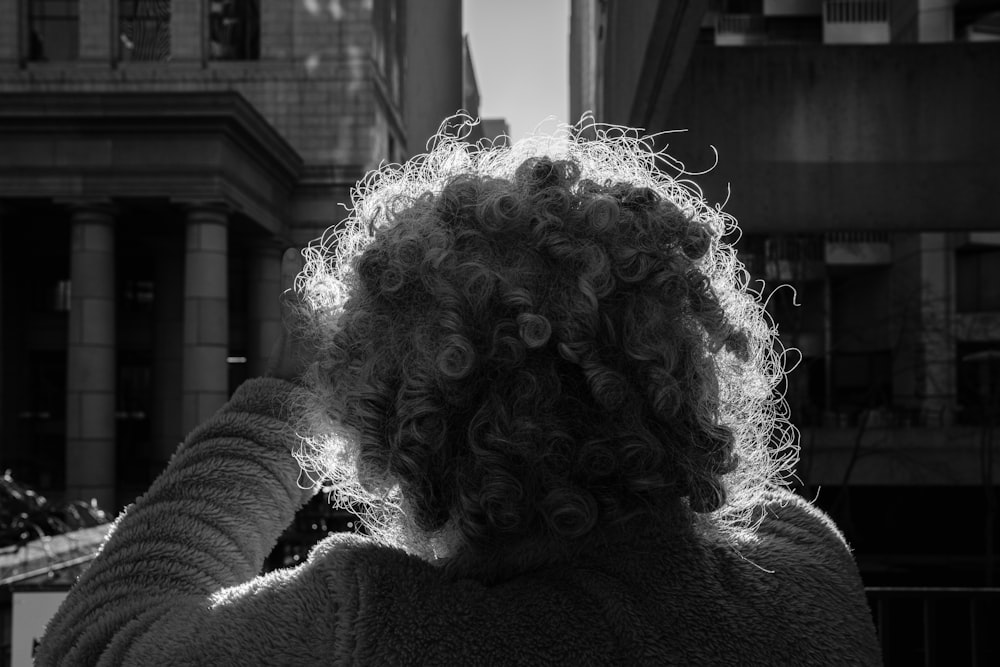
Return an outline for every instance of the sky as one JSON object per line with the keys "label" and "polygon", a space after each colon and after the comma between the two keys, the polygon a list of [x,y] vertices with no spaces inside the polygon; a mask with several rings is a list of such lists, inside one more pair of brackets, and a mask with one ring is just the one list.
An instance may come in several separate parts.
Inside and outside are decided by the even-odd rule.
{"label": "sky", "polygon": [[516,139],[530,132],[550,115],[562,122],[568,121],[568,56],[569,0],[463,0],[463,32],[469,37],[470,49],[480,94],[480,116],[484,118],[505,117],[510,126],[510,135]]}

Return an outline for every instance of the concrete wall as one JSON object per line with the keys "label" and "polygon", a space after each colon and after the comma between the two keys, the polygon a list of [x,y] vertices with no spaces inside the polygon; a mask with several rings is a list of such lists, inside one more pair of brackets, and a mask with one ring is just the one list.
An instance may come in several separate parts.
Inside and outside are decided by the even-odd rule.
{"label": "concrete wall", "polygon": [[918,42],[922,43],[939,42],[949,42],[954,40],[954,7],[957,0],[890,0],[890,23],[893,42]]}
{"label": "concrete wall", "polygon": [[689,170],[700,171],[714,164],[713,145],[719,152],[719,166],[710,173],[696,178],[711,201],[724,202],[729,184],[733,187],[727,208],[748,232],[862,229],[905,230],[1000,229],[1000,211],[992,204],[1000,176],[1000,139],[995,119],[1000,117],[1000,44],[956,44],[871,47],[695,48],[669,118],[662,118],[653,130],[688,129],[669,136],[670,152],[685,162]]}
{"label": "concrete wall", "polygon": [[660,0],[631,0],[627,2],[610,2],[607,7],[607,22],[605,32],[605,61],[603,99],[603,114],[599,121],[617,124],[628,124],[635,93]]}
{"label": "concrete wall", "polygon": [[[849,480],[851,485],[879,485],[974,486],[981,485],[984,474],[981,457],[982,430],[975,427],[904,428],[872,426],[860,434],[860,457],[853,459],[859,433],[857,428],[804,428],[801,435],[802,451],[797,473],[806,485],[841,485],[848,467],[852,465]],[[994,479],[1000,477],[1000,460],[994,456],[991,473]]]}
{"label": "concrete wall", "polygon": [[[199,16],[173,26],[172,43],[186,56],[170,62],[121,63],[114,69],[105,58],[103,66],[80,67],[78,63],[31,63],[24,69],[19,68],[16,58],[0,58],[0,93],[14,91],[123,91],[164,92],[222,90],[237,90],[247,98],[295,148],[310,167],[365,165],[374,161],[371,131],[377,105],[373,91],[371,57],[373,0],[341,0],[334,3],[261,1],[261,59],[257,61],[208,61],[203,68],[198,49]],[[108,19],[92,19],[80,30],[101,27],[106,32]],[[100,45],[83,32],[80,45]]]}
{"label": "concrete wall", "polygon": [[[15,20],[0,28],[0,95],[6,92],[173,92],[235,90],[242,94],[298,152],[305,162],[305,174],[292,204],[293,242],[304,243],[344,216],[341,204],[358,178],[381,160],[403,158],[410,143],[421,147],[443,118],[461,106],[461,0],[406,2],[399,0],[339,0],[332,2],[261,0],[260,60],[253,61],[207,61],[201,14],[178,8],[171,24],[172,61],[113,64],[107,39],[111,4],[106,0],[85,0],[92,11],[84,18],[81,4],[81,43],[90,55],[88,63],[20,63]],[[399,30],[405,31],[408,20],[416,24],[407,34],[385,35],[393,7]],[[17,0],[0,0],[0,13],[17,16]],[[412,123],[417,139],[408,143],[406,127]],[[412,116],[404,117],[407,97],[412,100]]]}
{"label": "concrete wall", "polygon": [[443,119],[455,113],[462,105],[462,36],[461,32],[462,12],[461,0],[410,0],[407,5],[406,51],[404,77],[404,115],[407,132],[405,149],[410,156],[423,152],[429,138],[436,133]]}
{"label": "concrete wall", "polygon": [[603,88],[603,35],[600,35],[605,16],[605,12],[596,0],[571,0],[571,11],[570,58],[569,62],[570,74],[569,88],[570,92],[570,121],[575,122],[587,111],[593,112],[595,118],[603,118],[603,100],[600,92]]}

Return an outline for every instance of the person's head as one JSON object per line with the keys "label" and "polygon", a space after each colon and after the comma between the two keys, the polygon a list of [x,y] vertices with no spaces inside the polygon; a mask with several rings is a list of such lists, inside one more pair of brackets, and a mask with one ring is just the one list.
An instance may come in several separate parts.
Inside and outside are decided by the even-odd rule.
{"label": "person's head", "polygon": [[773,392],[781,376],[773,330],[724,236],[736,225],[686,186],[658,170],[658,155],[632,132],[600,130],[596,140],[536,136],[508,147],[472,146],[445,137],[429,155],[372,173],[356,192],[354,215],[306,252],[307,265],[297,281],[304,305],[298,325],[318,354],[306,380],[312,402],[299,462],[316,478],[329,478],[347,501],[388,500],[397,510],[382,529],[404,526],[408,545],[421,542],[438,551],[473,553],[524,540],[579,540],[599,527],[613,525],[682,500],[700,514],[747,508],[755,494],[787,468],[790,448],[770,442],[783,405]]}

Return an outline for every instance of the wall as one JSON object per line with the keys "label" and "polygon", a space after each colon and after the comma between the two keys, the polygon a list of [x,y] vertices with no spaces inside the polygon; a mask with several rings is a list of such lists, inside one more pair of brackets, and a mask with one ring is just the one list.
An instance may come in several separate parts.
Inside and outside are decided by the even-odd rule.
{"label": "wall", "polygon": [[443,119],[455,113],[462,106],[462,38],[461,31],[462,13],[461,0],[409,0],[407,7],[406,56],[404,82],[405,98],[404,116],[407,129],[406,150],[409,155],[421,153],[430,137],[436,133]]}
{"label": "wall", "polygon": [[685,133],[669,135],[670,152],[694,172],[710,168],[714,162],[713,145],[718,151],[719,167],[697,179],[712,202],[729,200],[727,208],[748,232],[860,229],[908,230],[993,229],[1000,227],[1000,211],[992,204],[1000,172],[1000,135],[994,125],[1000,114],[1000,86],[996,85],[1000,62],[1000,44],[959,44],[723,49],[696,47],[669,118],[661,119],[652,130],[687,129]]}
{"label": "wall", "polygon": [[[171,36],[172,48],[188,56],[169,62],[118,63],[114,69],[107,58],[86,66],[79,63],[30,63],[22,70],[13,56],[0,59],[0,93],[12,91],[132,91],[155,92],[239,90],[304,158],[308,169],[366,165],[374,161],[371,126],[374,121],[377,103],[372,84],[373,0],[342,0],[333,3],[261,1],[261,59],[256,61],[204,61],[197,38],[190,33],[200,30],[198,13],[180,14],[186,5],[175,1]],[[81,45],[91,42],[86,31],[106,28],[107,19],[83,18]],[[16,14],[15,0],[0,0],[0,11]],[[0,39],[10,50],[8,39]]]}
{"label": "wall", "polygon": [[636,89],[654,22],[659,0],[631,0],[627,2],[609,2],[605,30],[605,62],[603,98],[603,115],[598,119],[604,122],[627,125],[631,113]]}

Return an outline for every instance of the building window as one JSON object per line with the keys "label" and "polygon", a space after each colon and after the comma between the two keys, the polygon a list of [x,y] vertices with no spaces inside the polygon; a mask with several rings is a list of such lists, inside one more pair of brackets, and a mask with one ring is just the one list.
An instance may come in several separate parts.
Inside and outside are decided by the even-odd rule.
{"label": "building window", "polygon": [[385,80],[390,98],[398,103],[400,97],[401,85],[400,56],[403,50],[402,18],[401,14],[402,9],[398,0],[374,0],[372,17],[374,29],[373,55],[375,63]]}
{"label": "building window", "polygon": [[847,412],[851,411],[886,407],[890,405],[893,397],[892,378],[892,356],[890,350],[873,350],[868,351],[837,353],[832,354],[832,404],[835,409]]}
{"label": "building window", "polygon": [[123,292],[121,301],[119,302],[125,310],[141,312],[149,312],[152,308],[155,297],[155,286],[153,281],[140,279],[125,279],[123,286]]}
{"label": "building window", "polygon": [[210,60],[255,60],[259,58],[260,46],[260,25],[259,0],[213,0],[210,4],[209,24],[210,40]]}
{"label": "building window", "polygon": [[170,27],[171,5],[169,0],[119,0],[118,9],[120,60],[124,62],[137,61],[163,61],[170,59]]}
{"label": "building window", "polygon": [[28,60],[39,62],[76,60],[79,55],[79,0],[30,0],[28,4]]}
{"label": "building window", "polygon": [[959,312],[971,312],[1000,311],[1000,248],[990,247],[956,251],[956,307]]}
{"label": "building window", "polygon": [[1000,405],[1000,341],[989,341],[985,342],[957,342],[956,384],[958,411],[956,417],[958,423],[969,425],[995,425],[998,421],[998,405]]}

